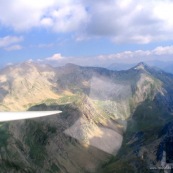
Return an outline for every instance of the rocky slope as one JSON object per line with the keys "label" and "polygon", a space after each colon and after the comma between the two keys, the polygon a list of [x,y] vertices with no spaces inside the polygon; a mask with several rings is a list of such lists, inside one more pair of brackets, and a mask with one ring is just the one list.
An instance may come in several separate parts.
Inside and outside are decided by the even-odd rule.
{"label": "rocky slope", "polygon": [[[120,173],[131,172],[142,173],[144,172],[149,173],[166,172],[170,172],[170,170],[164,169],[162,162],[163,160],[163,155],[167,150],[167,155],[171,155],[172,145],[172,134],[171,130],[172,126],[172,118],[173,98],[172,75],[164,72],[160,70],[156,70],[145,65],[145,70],[153,77],[158,80],[161,85],[161,89],[152,99],[148,98],[144,101],[139,104],[131,116],[127,121],[127,127],[122,146],[118,153],[116,157],[115,157],[102,167],[100,172],[109,173],[115,172]],[[170,160],[169,158],[164,165],[171,163],[172,155]]]}
{"label": "rocky slope", "polygon": [[49,98],[57,99],[58,95],[54,92],[53,91],[54,86],[55,88],[55,83],[52,82],[53,77],[54,79],[55,74],[54,69],[45,65],[42,65],[34,64],[30,62],[26,62],[26,63],[19,64],[12,66],[10,66],[0,71],[0,92],[1,110],[9,110],[14,111],[25,110],[29,107],[27,106],[33,105],[46,99],[51,99]]}
{"label": "rocky slope", "polygon": [[[173,76],[157,69],[152,68],[141,63],[127,71],[122,71],[118,72],[96,67],[82,67],[71,64],[57,68],[31,63],[24,63],[17,65],[8,67],[0,71],[0,107],[1,111],[38,110],[63,110],[62,114],[47,118],[43,118],[5,123],[1,123],[0,128],[0,172],[59,172],[66,173],[103,172],[107,173],[112,172],[129,172],[150,171],[151,162],[155,166],[159,166],[161,160],[157,155],[162,151],[159,147],[164,142],[163,135],[159,135],[166,124],[172,121],[173,101]],[[141,166],[140,170],[137,165]]]}

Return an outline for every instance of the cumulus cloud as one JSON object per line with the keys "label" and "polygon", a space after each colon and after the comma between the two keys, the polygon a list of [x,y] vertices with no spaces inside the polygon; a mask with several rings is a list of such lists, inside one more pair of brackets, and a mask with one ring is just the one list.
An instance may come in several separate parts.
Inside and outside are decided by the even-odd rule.
{"label": "cumulus cloud", "polygon": [[73,0],[64,0],[66,1],[58,0],[43,0],[45,1],[40,0],[34,1],[36,0],[24,0],[26,1],[20,0],[4,0],[1,2],[0,11],[0,23],[6,26],[9,26],[13,28],[18,31],[22,31],[30,29],[34,27],[46,27],[58,32],[69,32],[77,30],[85,21],[87,17],[85,9],[85,6],[82,4]]}
{"label": "cumulus cloud", "polygon": [[95,61],[100,61],[101,64],[101,61],[103,65],[105,63],[109,64],[117,62],[120,63],[136,63],[142,61],[146,62],[149,61],[155,60],[160,61],[173,61],[172,59],[173,53],[173,46],[159,46],[154,49],[150,50],[146,50],[126,51],[118,53],[106,55],[100,55],[96,57],[95,56]]}
{"label": "cumulus cloud", "polygon": [[153,54],[158,55],[173,55],[173,46],[168,46],[162,47],[164,46],[160,46],[156,48],[152,51]]}
{"label": "cumulus cloud", "polygon": [[140,43],[144,44],[160,40],[173,39],[172,33],[173,23],[170,16],[173,16],[173,11],[171,11],[173,5],[173,1],[169,0],[165,1],[161,0],[153,0],[149,1],[141,0],[135,1],[137,0],[124,0],[120,1],[114,0],[110,0],[109,2],[105,1],[90,1],[90,11],[91,17],[90,22],[87,27],[87,33],[89,37],[91,35],[99,37],[102,36],[108,37],[117,43],[122,43],[127,42],[132,43]]}
{"label": "cumulus cloud", "polygon": [[87,23],[88,18],[87,13],[84,6],[81,4],[69,4],[71,5],[60,7],[62,8],[52,11],[51,14],[52,20],[54,20],[54,24],[53,29],[58,32],[66,32],[77,31],[82,28],[83,24]]}
{"label": "cumulus cloud", "polygon": [[75,32],[78,41],[79,40],[96,37],[106,37],[117,43],[132,43],[145,44],[156,41],[171,40],[173,39],[173,22],[172,18],[173,14],[173,0],[153,0],[149,1],[143,0],[120,0],[122,1],[112,0],[107,1],[103,0],[96,1],[90,0],[41,0],[33,1],[35,0],[2,0],[0,8],[0,23],[5,26],[11,27],[15,30],[20,31],[26,30],[35,27],[45,27],[56,32]]}
{"label": "cumulus cloud", "polygon": [[41,17],[45,15],[47,13],[48,9],[55,5],[55,0],[43,0],[45,1],[39,0],[35,1],[35,0],[3,0],[1,1],[0,12],[0,21],[3,25],[12,27],[16,30],[26,30],[31,28],[34,27],[40,26],[40,21]]}
{"label": "cumulus cloud", "polygon": [[61,54],[58,53],[53,55],[50,57],[46,58],[46,60],[51,61],[58,61],[63,59],[63,56],[62,58]]}
{"label": "cumulus cloud", "polygon": [[1,37],[0,40],[0,48],[2,48],[8,51],[17,50],[23,49],[21,48],[23,47],[18,44],[19,43],[23,41],[23,37],[22,36],[16,37],[18,36],[4,36],[6,37]]}
{"label": "cumulus cloud", "polygon": [[53,25],[53,20],[50,18],[46,17],[41,20],[41,25],[45,26],[46,27],[52,27]]}

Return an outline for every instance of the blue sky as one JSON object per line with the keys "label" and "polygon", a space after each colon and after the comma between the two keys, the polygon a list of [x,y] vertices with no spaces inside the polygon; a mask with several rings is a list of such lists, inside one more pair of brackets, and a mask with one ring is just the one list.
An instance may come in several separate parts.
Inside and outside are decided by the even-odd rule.
{"label": "blue sky", "polygon": [[0,3],[0,51],[1,65],[15,63],[29,60],[34,61],[51,63],[55,65],[60,65],[69,62],[84,65],[99,65],[115,63],[135,63],[141,61],[150,61],[154,60],[165,61],[172,61],[173,51],[173,1],[171,0],[111,0],[37,0],[2,0]]}

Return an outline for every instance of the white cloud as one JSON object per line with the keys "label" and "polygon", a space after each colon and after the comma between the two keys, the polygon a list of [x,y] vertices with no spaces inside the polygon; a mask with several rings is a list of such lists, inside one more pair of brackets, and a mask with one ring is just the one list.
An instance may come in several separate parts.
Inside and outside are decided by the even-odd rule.
{"label": "white cloud", "polygon": [[52,27],[53,25],[53,20],[50,18],[46,17],[42,19],[41,20],[41,25],[45,26],[46,27]]}
{"label": "white cloud", "polygon": [[22,46],[17,43],[19,43],[23,41],[23,37],[22,36],[16,37],[18,36],[4,36],[6,37],[1,37],[0,40],[0,48],[2,48],[8,51],[17,50],[23,49],[22,48]]}
{"label": "white cloud", "polygon": [[146,50],[126,51],[118,53],[106,55],[102,55],[95,57],[96,58],[92,61],[98,62],[104,64],[104,63],[109,64],[118,62],[119,63],[123,63],[121,62],[128,63],[135,63],[143,61],[145,62],[154,60],[159,61],[173,61],[172,57],[173,55],[173,46],[159,46],[154,49],[150,50]]}
{"label": "white cloud", "polygon": [[172,56],[173,58],[173,46],[159,46],[161,47],[157,47],[151,50],[142,50],[130,51],[118,52],[120,53],[102,55],[90,57],[65,57],[63,56],[59,53],[54,54],[51,56],[47,58],[43,59],[39,59],[36,61],[41,62],[45,62],[50,64],[54,66],[60,66],[64,65],[68,63],[71,63],[84,66],[96,66],[107,67],[113,64],[122,64],[120,63],[129,64],[133,64],[133,65],[140,62],[146,62],[157,61],[166,62],[173,61]]}
{"label": "white cloud", "polygon": [[[107,37],[113,40],[114,42],[119,43],[129,42],[130,43],[139,43],[144,44],[149,43],[153,41],[164,40],[173,40],[173,21],[171,18],[173,15],[172,7],[173,9],[173,1],[169,0],[164,1],[162,0],[153,0],[149,1],[141,0],[135,1],[137,0],[124,0],[120,1],[114,0],[110,0],[109,2],[105,1],[90,1],[90,7],[91,19],[87,29],[87,33],[90,38],[91,35],[100,37],[103,36]],[[89,2],[85,0],[86,4]]]}
{"label": "white cloud", "polygon": [[87,17],[85,9],[85,6],[82,4],[73,0],[64,0],[66,1],[58,0],[43,0],[45,1],[40,0],[34,1],[36,0],[24,0],[26,1],[20,0],[4,0],[1,2],[0,11],[0,21],[3,25],[13,27],[15,30],[20,31],[31,29],[33,27],[47,27],[57,32],[69,32],[77,30],[85,21]]}
{"label": "white cloud", "polygon": [[0,21],[3,25],[12,27],[16,30],[24,30],[29,29],[33,27],[39,26],[41,17],[45,15],[49,9],[50,8],[54,6],[56,0],[43,0],[45,1],[40,0],[34,1],[36,0],[3,0],[1,1],[0,10]]}
{"label": "white cloud", "polygon": [[51,13],[51,17],[53,18],[55,25],[53,27],[54,30],[58,32],[67,32],[76,31],[80,28],[82,28],[83,24],[87,23],[88,17],[87,19],[87,14],[85,10],[85,7],[80,4],[78,4],[72,5],[74,4],[66,6],[61,7],[61,9],[55,10]]}
{"label": "white cloud", "polygon": [[62,58],[61,54],[58,53],[53,55],[50,57],[46,58],[46,60],[51,61],[58,61],[63,59],[63,56]]}
{"label": "white cloud", "polygon": [[160,46],[156,48],[152,51],[153,54],[158,55],[173,55],[173,46],[169,46],[163,47],[164,46]]}
{"label": "white cloud", "polygon": [[153,53],[154,49],[153,51],[146,50],[148,51],[139,50],[135,50],[137,51],[126,51],[114,54],[106,55],[102,55],[98,56],[98,59],[109,60],[107,59],[111,59],[120,60],[127,59],[131,60],[129,59],[133,58],[145,57],[149,56],[154,55]]}
{"label": "white cloud", "polygon": [[7,47],[4,49],[8,51],[21,50],[22,48],[22,46],[20,45],[13,45],[11,46]]}
{"label": "white cloud", "polygon": [[154,41],[173,40],[173,22],[172,18],[173,14],[173,0],[153,0],[149,1],[143,0],[108,0],[110,1],[102,0],[97,1],[89,0],[40,0],[2,0],[0,7],[0,23],[5,26],[11,27],[17,31],[21,31],[33,28],[34,27],[45,27],[56,32],[75,32],[78,40],[95,37],[106,37],[117,43],[131,43],[146,44]]}
{"label": "white cloud", "polygon": [[23,37],[19,36],[21,37],[13,36],[4,36],[6,37],[1,37],[0,40],[0,47],[6,47],[12,44],[21,42],[22,40],[23,42]]}

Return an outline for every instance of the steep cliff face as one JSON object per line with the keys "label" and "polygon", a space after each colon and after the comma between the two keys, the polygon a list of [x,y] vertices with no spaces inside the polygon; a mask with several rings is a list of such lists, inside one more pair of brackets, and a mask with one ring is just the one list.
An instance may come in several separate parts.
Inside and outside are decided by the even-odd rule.
{"label": "steep cliff face", "polygon": [[163,137],[158,137],[159,131],[163,128],[165,124],[172,120],[173,100],[173,76],[169,74],[151,68],[142,63],[129,70],[120,72],[112,71],[103,68],[89,67],[82,67],[71,64],[57,68],[31,63],[26,63],[6,68],[0,72],[0,81],[1,85],[0,94],[0,106],[1,110],[43,110],[61,110],[64,112],[59,115],[31,120],[27,120],[5,123],[1,123],[0,130],[0,154],[1,158],[0,163],[1,172],[51,172],[74,173],[79,172],[83,173],[88,172],[119,172],[127,171],[131,172],[138,171],[137,163],[141,166],[143,170],[148,169],[151,162],[157,165],[161,162],[157,158],[158,149]]}

